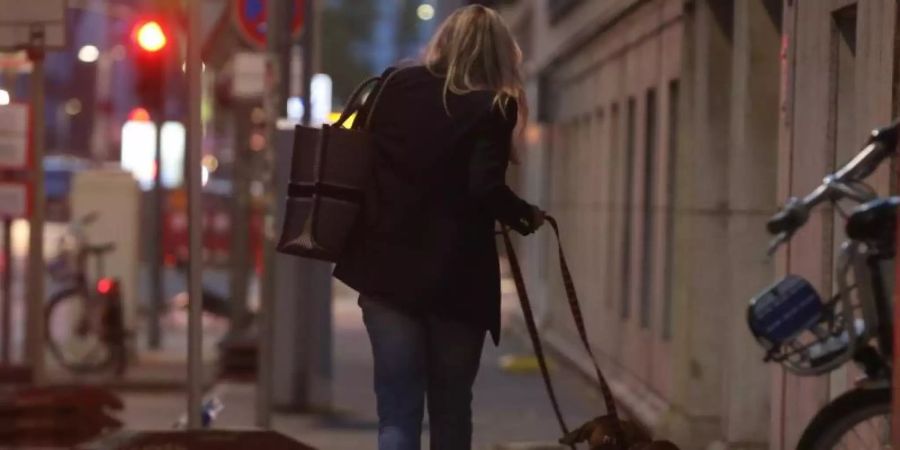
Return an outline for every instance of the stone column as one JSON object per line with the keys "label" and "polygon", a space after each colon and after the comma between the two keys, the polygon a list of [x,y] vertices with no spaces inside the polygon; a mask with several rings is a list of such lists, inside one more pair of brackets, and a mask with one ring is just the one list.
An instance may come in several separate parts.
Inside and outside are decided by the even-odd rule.
{"label": "stone column", "polygon": [[722,405],[724,442],[729,449],[767,448],[770,405],[770,367],[762,361],[763,352],[751,335],[746,324],[746,310],[749,298],[773,282],[774,264],[765,255],[769,239],[764,227],[765,222],[776,207],[779,97],[780,0],[748,0],[735,2],[730,134],[728,183],[729,187],[728,262],[732,274],[729,296],[720,300],[726,308],[725,326],[722,330],[725,344],[723,380],[724,396]]}
{"label": "stone column", "polygon": [[683,89],[677,161],[676,182],[673,300],[674,327],[673,334],[673,409],[662,425],[663,431],[684,449],[698,449],[720,437],[723,399],[722,368],[727,349],[725,324],[729,311],[731,269],[726,252],[729,240],[729,134],[730,122],[733,1],[729,0],[699,0],[686,3],[685,30],[682,79]]}

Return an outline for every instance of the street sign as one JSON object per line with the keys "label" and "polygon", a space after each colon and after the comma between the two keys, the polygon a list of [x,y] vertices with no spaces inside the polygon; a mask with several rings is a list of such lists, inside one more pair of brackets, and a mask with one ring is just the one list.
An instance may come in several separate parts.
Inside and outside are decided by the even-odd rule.
{"label": "street sign", "polygon": [[24,218],[29,216],[28,188],[28,184],[24,182],[0,182],[0,218],[9,219]]}
{"label": "street sign", "polygon": [[265,53],[251,52],[241,52],[235,54],[232,61],[232,94],[235,98],[246,99],[254,99],[262,97],[266,89],[266,65],[267,61]]}
{"label": "street sign", "polygon": [[0,0],[0,50],[13,50],[27,47],[32,41],[32,33],[36,27],[43,29],[45,49],[56,49],[64,47],[66,43],[65,22],[65,14],[67,6],[67,0]]}
{"label": "street sign", "polygon": [[[267,0],[232,0],[234,21],[237,29],[247,42],[260,49],[264,49],[266,45],[266,37],[267,17],[266,8]],[[305,0],[293,0],[291,4],[292,8],[291,33],[295,38],[300,36],[304,22]]]}
{"label": "street sign", "polygon": [[26,104],[15,103],[0,107],[0,170],[28,170],[30,158],[30,107]]}

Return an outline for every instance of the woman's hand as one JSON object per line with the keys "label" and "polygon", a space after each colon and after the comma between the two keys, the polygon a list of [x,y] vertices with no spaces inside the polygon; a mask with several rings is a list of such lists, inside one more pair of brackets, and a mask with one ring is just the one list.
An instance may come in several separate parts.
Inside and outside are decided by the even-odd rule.
{"label": "woman's hand", "polygon": [[532,213],[531,224],[532,232],[536,231],[542,227],[546,221],[546,212],[542,210],[538,207],[532,205]]}

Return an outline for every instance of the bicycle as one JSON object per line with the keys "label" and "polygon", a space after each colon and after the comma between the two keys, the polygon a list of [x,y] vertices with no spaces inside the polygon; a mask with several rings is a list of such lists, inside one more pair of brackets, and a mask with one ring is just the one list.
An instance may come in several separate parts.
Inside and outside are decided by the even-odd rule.
{"label": "bicycle", "polygon": [[[798,450],[821,450],[837,448],[886,448],[890,447],[891,377],[893,326],[891,312],[893,267],[896,245],[896,215],[900,197],[879,198],[873,189],[863,182],[881,163],[894,155],[898,139],[898,123],[874,131],[863,150],[842,168],[825,178],[823,183],[805,198],[790,198],[785,207],[768,221],[767,230],[775,237],[769,249],[770,256],[805,225],[813,209],[824,202],[831,202],[846,220],[845,229],[848,239],[843,243],[837,265],[836,294],[828,301],[823,300],[809,281],[795,275],[789,275],[752,299],[748,311],[748,326],[766,352],[765,360],[780,363],[790,372],[803,376],[818,376],[826,374],[852,361],[866,373],[852,389],[832,401],[817,413],[805,429],[798,444]],[[841,207],[841,200],[854,201],[857,205],[849,215]]]}
{"label": "bicycle", "polygon": [[[45,333],[49,351],[62,366],[76,373],[90,373],[112,369],[117,376],[123,375],[127,366],[127,334],[125,329],[119,280],[105,276],[104,257],[116,249],[114,244],[90,245],[83,229],[96,221],[98,214],[90,213],[71,224],[59,242],[60,252],[47,268],[55,281],[62,283],[63,287],[50,296],[45,307]],[[91,258],[95,263],[97,281],[90,283],[87,270]]]}

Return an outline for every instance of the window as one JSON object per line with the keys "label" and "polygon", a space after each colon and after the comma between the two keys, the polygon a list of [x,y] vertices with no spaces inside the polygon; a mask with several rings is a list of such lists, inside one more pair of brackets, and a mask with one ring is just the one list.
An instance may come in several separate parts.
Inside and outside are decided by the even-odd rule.
{"label": "window", "polygon": [[[853,4],[832,12],[831,28],[830,93],[831,114],[829,127],[833,138],[830,159],[832,169],[850,159],[856,152],[859,137],[856,133],[857,118],[855,105],[857,94],[856,89],[857,11],[857,5]],[[826,252],[822,260],[822,267],[824,295],[832,295],[832,283],[836,260],[834,256],[839,250],[839,244],[842,240],[842,226],[844,220],[836,211],[831,220],[825,221],[824,232],[826,237],[830,242],[826,243],[826,248],[832,248],[834,252]]]}
{"label": "window", "polygon": [[607,212],[610,216],[609,225],[606,231],[609,244],[609,250],[606,256],[607,278],[607,307],[613,311],[615,307],[615,289],[619,273],[616,273],[617,239],[618,226],[617,228],[619,193],[619,176],[621,172],[619,165],[621,161],[621,151],[619,144],[620,117],[618,104],[613,104],[610,109],[609,138],[608,144],[610,149],[609,163],[610,167],[608,182],[608,207]]}
{"label": "window", "polygon": [[636,102],[634,98],[630,97],[627,102],[626,121],[625,165],[623,169],[625,176],[624,184],[623,227],[623,248],[621,266],[622,294],[621,317],[627,319],[631,316],[630,293],[632,285],[630,265],[631,261],[632,231],[634,215],[633,207],[634,203],[633,190],[634,167],[635,161],[634,155],[635,151],[635,128]]}
{"label": "window", "polygon": [[856,122],[855,106],[856,94],[855,84],[856,58],[857,10],[856,5],[851,5],[833,12],[832,33],[831,66],[832,77],[835,81],[832,85],[832,99],[831,104],[835,105],[832,111],[836,151],[834,163],[839,164],[848,159],[856,152],[856,142],[859,137],[854,135]]}
{"label": "window", "polygon": [[671,80],[668,86],[668,129],[667,138],[668,144],[667,187],[666,192],[668,209],[666,214],[665,261],[662,330],[663,339],[670,340],[672,336],[672,329],[673,275],[675,267],[674,254],[675,227],[676,171],[678,152],[679,105],[680,99],[679,80]]}
{"label": "window", "polygon": [[645,116],[645,140],[643,174],[643,227],[641,265],[640,306],[640,319],[641,327],[646,328],[650,326],[654,276],[654,264],[653,257],[655,242],[655,220],[654,201],[656,153],[657,141],[657,97],[655,89],[649,89],[646,95]]}

